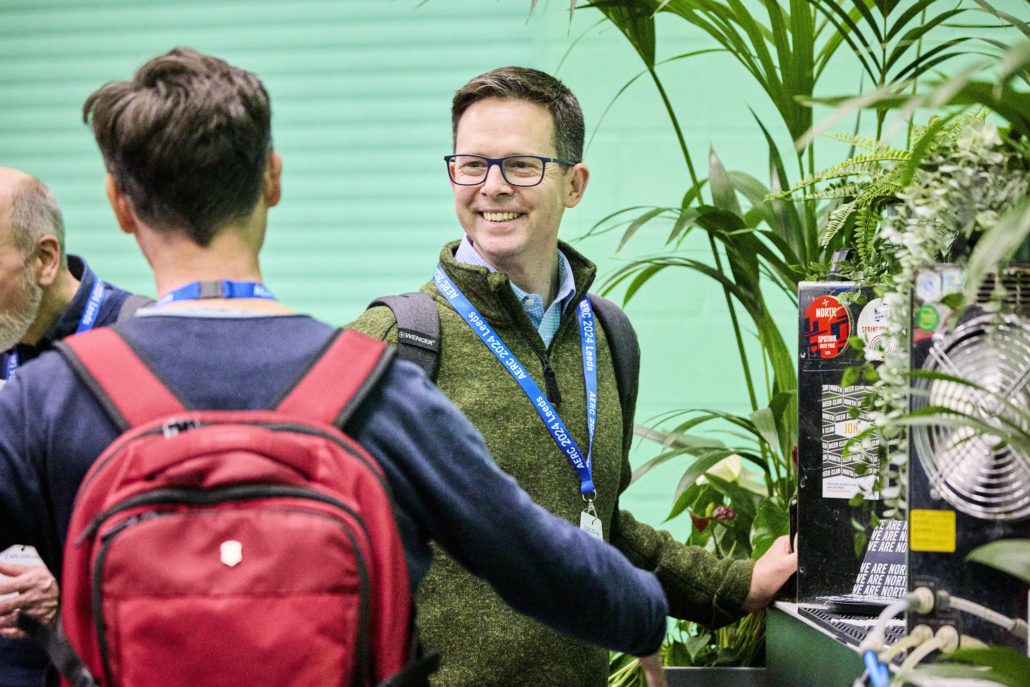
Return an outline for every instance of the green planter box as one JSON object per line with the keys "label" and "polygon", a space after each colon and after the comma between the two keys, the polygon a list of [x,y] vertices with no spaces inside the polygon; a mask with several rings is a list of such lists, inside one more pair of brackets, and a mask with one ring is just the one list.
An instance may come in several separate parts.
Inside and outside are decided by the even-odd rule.
{"label": "green planter box", "polygon": [[766,668],[724,667],[667,667],[665,670],[669,687],[767,687]]}

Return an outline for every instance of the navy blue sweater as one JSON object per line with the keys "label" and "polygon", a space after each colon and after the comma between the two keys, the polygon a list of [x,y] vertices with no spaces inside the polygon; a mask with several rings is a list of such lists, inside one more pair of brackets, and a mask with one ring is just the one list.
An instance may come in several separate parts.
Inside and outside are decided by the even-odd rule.
{"label": "navy blue sweater", "polygon": [[[58,319],[34,346],[19,344],[14,348],[0,353],[0,380],[6,379],[9,358],[12,353],[17,353],[19,364],[24,365],[52,347],[54,343],[76,332],[98,278],[83,259],[73,255],[68,255],[68,271],[81,282],[72,301]],[[28,641],[14,641],[0,638],[0,684],[4,687],[37,687],[42,684],[43,674],[48,661],[44,652]],[[94,326],[101,327],[115,322],[129,293],[105,282],[103,296]],[[6,426],[1,425],[0,435],[7,432]]]}
{"label": "navy blue sweater", "polygon": [[[414,585],[423,577],[430,561],[429,540],[435,540],[456,560],[487,581],[513,607],[577,638],[641,655],[656,650],[664,635],[667,604],[661,586],[651,574],[632,567],[619,552],[535,505],[513,480],[494,465],[478,432],[416,366],[397,360],[344,428],[381,462],[397,504],[398,521]],[[51,351],[24,367],[0,394],[0,550],[11,543],[34,543],[52,570],[60,572],[62,548],[76,489],[90,465],[118,433],[90,392],[79,381],[62,356]],[[196,409],[255,409],[267,407],[308,365],[333,332],[329,326],[305,316],[187,316],[160,311],[119,324],[118,328],[172,390]]]}

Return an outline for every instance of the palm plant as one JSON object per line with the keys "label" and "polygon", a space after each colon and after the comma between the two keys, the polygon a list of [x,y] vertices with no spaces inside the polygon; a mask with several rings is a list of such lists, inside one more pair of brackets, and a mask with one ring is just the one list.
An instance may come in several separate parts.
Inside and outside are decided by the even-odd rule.
{"label": "palm plant", "polygon": [[[749,413],[742,415],[703,410],[684,411],[662,419],[679,422],[669,430],[638,428],[638,433],[661,442],[664,451],[637,470],[638,477],[659,463],[687,459],[669,517],[688,511],[693,518],[709,519],[718,505],[747,504],[732,527],[720,525],[704,530],[695,526],[691,539],[734,555],[761,555],[763,538],[786,531],[786,506],[797,482],[792,454],[797,442],[796,355],[770,315],[772,297],[795,305],[798,282],[826,275],[832,253],[854,239],[854,233],[828,227],[830,203],[814,194],[798,198],[780,195],[801,180],[815,177],[815,137],[804,137],[813,127],[812,103],[819,80],[832,63],[847,60],[857,63],[882,100],[874,104],[877,139],[887,122],[886,115],[921,77],[969,51],[963,45],[979,34],[989,41],[987,26],[930,44],[951,23],[970,11],[1000,13],[984,0],[935,1],[853,0],[594,0],[591,5],[629,41],[643,62],[644,71],[661,97],[690,181],[680,200],[667,206],[627,208],[600,220],[588,234],[623,230],[620,250],[639,233],[661,226],[668,232],[665,252],[630,260],[606,280],[606,291],[624,285],[626,301],[668,268],[686,268],[715,280],[722,288],[748,395]],[[780,119],[773,128],[753,115],[768,148],[769,178],[767,183],[741,172],[727,171],[714,149],[708,153],[707,177],[702,179],[684,134],[685,118],[677,112],[659,70],[666,63],[657,58],[656,15],[682,20],[704,31],[713,42],[712,48],[681,55],[673,61],[715,51],[729,55],[762,89]],[[734,454],[760,468],[766,494],[753,501],[729,482],[711,474],[715,466]],[[721,422],[748,439],[730,446],[695,433],[708,422]],[[699,229],[706,235],[711,259],[699,260],[684,248],[687,238]],[[743,317],[749,322],[760,344],[758,356],[745,345]],[[783,132],[800,145],[787,149],[776,144]],[[887,150],[873,143],[869,154],[887,159]],[[669,655],[683,652],[684,644],[673,642]]]}

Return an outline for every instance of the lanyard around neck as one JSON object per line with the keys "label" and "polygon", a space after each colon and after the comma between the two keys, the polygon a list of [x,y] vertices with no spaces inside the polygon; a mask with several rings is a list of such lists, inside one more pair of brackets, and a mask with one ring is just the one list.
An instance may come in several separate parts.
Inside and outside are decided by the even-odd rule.
{"label": "lanyard around neck", "polygon": [[252,298],[272,300],[277,300],[270,290],[263,284],[259,282],[247,281],[216,280],[212,281],[195,281],[178,288],[165,294],[156,302],[155,307],[160,307],[178,301],[187,301],[207,299],[229,299]]}
{"label": "lanyard around neck", "polygon": [[596,489],[592,477],[592,452],[597,413],[597,384],[595,323],[589,299],[584,298],[580,303],[578,309],[586,394],[586,406],[588,437],[588,450],[585,457],[565,425],[547,398],[519,361],[460,290],[447,276],[438,264],[433,278],[439,290],[520,386],[529,399],[557,445],[566,456],[578,474],[581,484],[581,493],[591,503],[596,496]]}
{"label": "lanyard around neck", "polygon": [[[104,298],[104,285],[102,281],[96,279],[85,307],[75,332],[76,334],[91,330],[96,324]],[[14,375],[20,363],[17,351],[13,348],[8,355],[6,369],[5,379],[9,381]]]}

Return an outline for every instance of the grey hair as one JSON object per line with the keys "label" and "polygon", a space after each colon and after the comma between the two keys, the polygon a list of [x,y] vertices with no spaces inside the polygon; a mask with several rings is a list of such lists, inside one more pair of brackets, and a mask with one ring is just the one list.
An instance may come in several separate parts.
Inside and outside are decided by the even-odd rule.
{"label": "grey hair", "polygon": [[36,178],[20,182],[12,193],[9,217],[17,246],[24,256],[30,255],[39,239],[47,235],[52,235],[57,238],[60,248],[62,265],[66,265],[64,221],[60,207],[56,199],[48,187]]}

